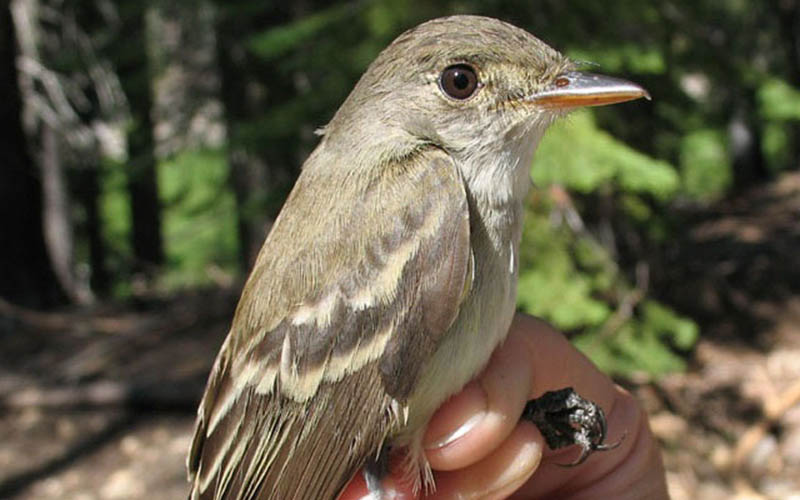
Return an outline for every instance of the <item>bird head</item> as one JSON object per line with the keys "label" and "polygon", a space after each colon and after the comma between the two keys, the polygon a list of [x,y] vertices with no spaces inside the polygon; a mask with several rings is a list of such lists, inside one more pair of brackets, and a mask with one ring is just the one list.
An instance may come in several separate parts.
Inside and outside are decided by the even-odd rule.
{"label": "bird head", "polygon": [[[365,147],[389,160],[404,156],[422,147],[433,145],[447,151],[454,159],[464,162],[490,154],[498,154],[519,143],[527,145],[523,150],[533,149],[546,128],[558,117],[577,107],[617,103],[648,95],[642,87],[626,81],[577,71],[573,62],[528,32],[493,18],[460,15],[436,19],[422,24],[402,34],[380,54],[370,66],[324,132],[329,136],[339,140],[349,154]],[[361,134],[352,134],[352,129],[367,130],[367,139]]]}

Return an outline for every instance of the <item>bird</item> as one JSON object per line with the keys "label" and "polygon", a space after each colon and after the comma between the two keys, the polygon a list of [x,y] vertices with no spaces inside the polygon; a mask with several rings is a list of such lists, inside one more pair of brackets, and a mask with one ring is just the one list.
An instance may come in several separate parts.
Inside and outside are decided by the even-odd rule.
{"label": "bird", "polygon": [[[192,499],[335,499],[358,470],[380,471],[388,453],[401,453],[404,476],[419,490],[432,491],[436,482],[421,445],[425,426],[437,408],[483,369],[492,353],[504,340],[514,315],[524,201],[531,185],[529,172],[537,145],[549,126],[572,109],[649,97],[643,88],[628,81],[579,71],[575,63],[523,29],[490,17],[459,15],[429,20],[399,35],[369,66],[328,124],[319,130],[320,141],[304,163],[297,180],[264,243],[244,287],[227,336],[212,367],[199,409],[187,463]],[[380,473],[366,480],[371,489],[379,490]]]}

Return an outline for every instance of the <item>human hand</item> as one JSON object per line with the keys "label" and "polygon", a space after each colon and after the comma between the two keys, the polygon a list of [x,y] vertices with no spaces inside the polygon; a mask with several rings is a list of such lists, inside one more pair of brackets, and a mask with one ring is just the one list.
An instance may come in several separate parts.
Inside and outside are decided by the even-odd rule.
{"label": "human hand", "polygon": [[[542,321],[525,315],[516,315],[507,339],[493,355],[486,369],[460,392],[448,400],[430,420],[425,438],[426,455],[435,473],[437,492],[425,498],[437,499],[464,498],[487,499],[578,498],[653,499],[668,498],[660,453],[649,428],[646,415],[629,393],[615,384],[567,341],[564,336]],[[547,391],[572,386],[580,395],[597,403],[605,410],[608,423],[607,443],[622,442],[613,451],[593,453],[581,466],[563,467],[557,465],[571,462],[579,451],[576,446],[554,451],[547,448],[537,428],[529,422],[519,420],[525,403]],[[382,484],[391,499],[415,499],[409,485],[403,484],[396,474],[391,474]],[[339,500],[363,499],[368,492],[359,472]]]}

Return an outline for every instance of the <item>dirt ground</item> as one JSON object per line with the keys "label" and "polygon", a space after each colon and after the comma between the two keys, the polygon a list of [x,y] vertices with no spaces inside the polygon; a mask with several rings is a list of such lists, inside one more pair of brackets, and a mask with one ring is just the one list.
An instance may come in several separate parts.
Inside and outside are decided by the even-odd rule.
{"label": "dirt ground", "polygon": [[[213,358],[226,330],[237,299],[235,290],[211,290],[125,305],[99,305],[96,309],[42,314],[0,303],[0,499],[169,499],[184,498],[187,491],[184,466],[197,401]],[[800,174],[792,174],[694,215],[684,238],[664,250],[669,277],[652,285],[662,299],[699,322],[704,336],[691,355],[688,373],[669,376],[656,382],[635,379],[620,381],[636,394],[649,413],[652,427],[662,444],[671,495],[675,499],[800,499]]]}

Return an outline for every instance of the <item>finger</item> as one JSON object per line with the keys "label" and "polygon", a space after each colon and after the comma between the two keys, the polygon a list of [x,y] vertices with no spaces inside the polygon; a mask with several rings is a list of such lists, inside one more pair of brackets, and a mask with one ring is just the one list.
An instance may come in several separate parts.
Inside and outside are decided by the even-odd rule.
{"label": "finger", "polygon": [[[449,474],[437,473],[437,484],[442,483],[438,478],[451,477],[446,481],[447,487],[442,493],[460,488],[464,494],[469,487],[473,491],[486,491],[492,485],[503,483],[502,469],[495,469],[496,477],[490,472],[479,474],[486,461],[502,448],[514,442],[508,436],[513,433],[525,402],[549,390],[572,386],[583,396],[594,401],[604,408],[609,418],[609,442],[614,442],[627,431],[636,430],[636,422],[624,417],[625,412],[614,408],[617,391],[609,378],[600,372],[559,333],[542,321],[518,314],[513,323],[508,338],[493,356],[483,374],[443,406],[432,419],[426,434],[427,456],[435,470],[452,470],[466,468]],[[595,453],[582,467],[566,468],[550,466],[536,474],[533,483],[540,486],[528,492],[532,495],[544,491],[555,491],[576,477],[589,481],[597,476],[585,475],[587,467],[596,461],[610,467],[614,466],[599,458],[610,454]],[[559,463],[570,462],[579,452],[572,447],[559,451],[544,451],[547,460]],[[630,449],[635,442],[627,438],[618,449],[609,453],[616,456]],[[537,431],[535,436],[541,449],[541,437]],[[460,474],[465,470],[471,471],[465,477]],[[603,467],[595,470],[601,475]]]}
{"label": "finger", "polygon": [[510,336],[521,335],[525,340],[535,367],[531,398],[539,397],[544,391],[571,386],[584,397],[600,405],[605,411],[608,425],[607,444],[621,441],[620,446],[610,451],[593,453],[580,467],[562,467],[554,465],[572,461],[580,453],[576,446],[561,450],[545,450],[542,464],[530,480],[520,490],[514,498],[652,498],[656,499],[667,498],[663,469],[658,448],[649,429],[646,416],[632,395],[616,385],[584,356],[570,345],[564,336],[540,320],[519,314],[512,325]]}
{"label": "finger", "polygon": [[427,458],[433,469],[447,471],[458,469],[474,464],[492,453],[515,429],[531,389],[532,367],[522,339],[517,336],[509,338],[492,356],[489,363],[477,380],[467,385],[463,391],[449,400],[430,420],[424,440]]}
{"label": "finger", "polygon": [[[427,428],[425,438],[426,455],[433,469],[440,471],[451,471],[475,464],[493,453],[514,432],[525,404],[531,392],[532,364],[522,335],[515,335],[508,338],[491,357],[487,366],[478,378],[449,400],[431,419]],[[359,473],[341,499],[360,498],[368,491]],[[471,474],[470,485],[477,486],[476,480],[480,478],[488,484],[504,481],[502,477],[492,478],[490,474]],[[541,435],[536,431],[533,439],[537,440],[537,449],[541,450],[543,443]],[[455,487],[457,480],[450,489]],[[437,486],[439,476],[437,471]]]}
{"label": "finger", "polygon": [[[533,367],[533,379],[528,399],[539,398],[544,392],[567,387],[572,387],[583,397],[599,405],[610,418],[617,395],[616,387],[608,376],[599,371],[592,362],[570,344],[566,337],[543,321],[532,317],[520,314],[516,316],[509,333],[509,338],[520,338],[524,345],[524,349]],[[569,447],[558,450],[545,450],[545,462],[569,463],[579,455],[578,447]],[[622,438],[626,430],[610,426],[606,442],[613,443]],[[596,452],[587,460],[596,460],[605,454]]]}
{"label": "finger", "polygon": [[[458,394],[453,397],[437,412],[428,425],[425,438],[426,455],[433,469],[442,471],[460,469],[475,463],[491,454],[514,431],[530,390],[531,367],[519,339],[511,339],[494,353],[487,367],[477,380],[470,383]],[[366,486],[359,473],[341,499],[360,498],[367,494]],[[472,477],[472,485],[475,478],[482,477],[490,484],[503,479],[484,474]],[[542,447],[541,434],[535,432],[538,449]]]}
{"label": "finger", "polygon": [[496,449],[480,462],[459,470],[447,472],[437,472],[437,489],[432,499],[505,499],[521,486],[534,472],[541,461],[543,441],[537,429],[531,423],[523,422],[516,426],[509,437]]}
{"label": "finger", "polygon": [[529,398],[537,397],[546,391],[572,386],[584,396],[600,404],[609,403],[613,400],[614,386],[610,379],[568,341],[564,335],[542,320],[522,314],[517,314],[510,329],[509,338],[519,338],[524,341],[526,354],[534,368],[534,377]]}

